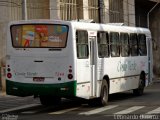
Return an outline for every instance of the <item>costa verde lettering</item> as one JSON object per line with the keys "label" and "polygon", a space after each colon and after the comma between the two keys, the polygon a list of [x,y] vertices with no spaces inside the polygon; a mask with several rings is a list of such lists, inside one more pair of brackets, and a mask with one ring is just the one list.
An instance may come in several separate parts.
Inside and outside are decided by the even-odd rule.
{"label": "costa verde lettering", "polygon": [[27,76],[31,76],[29,77],[37,76],[38,73],[36,72],[25,72],[27,73],[23,72],[15,72],[15,76],[24,76],[22,77]]}
{"label": "costa verde lettering", "polygon": [[123,62],[119,61],[117,67],[117,71],[120,72],[131,71],[135,71],[137,66],[138,65],[134,62],[136,61],[126,61],[122,63]]}

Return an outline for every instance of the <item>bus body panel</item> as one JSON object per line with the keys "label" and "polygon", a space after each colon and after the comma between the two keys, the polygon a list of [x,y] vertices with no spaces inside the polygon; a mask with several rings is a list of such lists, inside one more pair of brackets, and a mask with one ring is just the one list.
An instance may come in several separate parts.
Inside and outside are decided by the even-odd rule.
{"label": "bus body panel", "polygon": [[[23,48],[13,47],[12,39],[10,35],[8,36],[7,47],[7,56],[6,71],[7,73],[11,73],[11,79],[8,75],[6,76],[7,80],[6,85],[7,90],[7,94],[20,96],[37,95],[43,95],[64,96],[75,96],[76,94],[76,89],[75,70],[75,66],[73,58],[74,54],[74,51],[70,51],[70,48],[73,49],[73,42],[68,39],[72,39],[72,36],[70,34],[71,30],[69,28],[66,46],[68,47],[63,48],[51,48],[53,47],[45,48]],[[21,22],[18,25],[18,26],[30,24],[36,24],[37,26],[37,22]],[[62,23],[58,22],[50,22],[49,24],[52,25],[52,24],[56,25],[56,24],[60,25]],[[38,24],[46,24],[48,25],[48,22],[38,22]],[[14,23],[9,26],[13,25],[17,25],[17,22]],[[70,26],[70,23],[66,25]]]}
{"label": "bus body panel", "polygon": [[[12,57],[10,63],[7,63],[13,66],[10,66],[10,67],[13,72],[12,79],[13,79],[17,82],[28,83],[32,83],[34,82],[38,84],[44,83],[45,84],[56,83],[60,83],[67,82],[67,76],[68,72],[67,69],[69,69],[69,64],[63,63],[65,62],[63,60],[66,60],[67,62],[68,58],[69,57],[63,57],[63,59],[59,58],[37,58],[39,57],[34,58],[33,56],[29,57],[20,57],[16,56],[18,57]],[[42,78],[43,79],[39,79],[38,81],[38,78]],[[59,79],[57,78],[61,78],[61,80]],[[37,77],[37,81],[36,78],[36,76]],[[58,60],[58,64],[57,62]],[[34,77],[35,79],[33,79]]]}
{"label": "bus body panel", "polygon": [[[146,80],[144,81],[147,81],[148,77],[148,55],[146,56],[136,56],[130,57],[132,56],[124,57],[120,57],[110,58],[112,57],[106,58],[98,58],[97,65],[97,73],[94,74],[97,74],[97,94],[96,96],[100,97],[101,86],[102,80],[105,75],[109,76],[109,85],[110,87],[109,92],[110,94],[124,91],[138,88],[139,84],[140,75],[142,71],[144,71],[146,75]],[[151,36],[150,32],[148,29],[131,27],[122,26],[118,26],[100,25],[94,24],[80,23],[76,23],[75,26],[78,30],[97,31],[104,31],[109,33],[111,32],[126,33],[130,34],[131,33],[141,34],[145,34],[147,38],[147,36]],[[86,91],[87,91],[87,87],[84,87],[85,91],[82,91],[80,95],[81,96],[87,96],[86,98],[88,99],[89,97]],[[82,86],[89,86],[89,84],[84,82],[88,82],[88,80],[83,79]],[[149,51],[152,52],[152,50]],[[90,73],[90,71],[87,72]],[[81,78],[80,81],[82,80]]]}
{"label": "bus body panel", "polygon": [[90,86],[91,75],[91,71],[90,62],[87,58],[86,60],[81,59],[83,60],[79,59],[81,60],[77,60],[77,64],[75,65],[77,65],[76,69],[77,73],[77,95],[78,97],[87,98],[89,97],[91,93],[90,94],[90,90],[91,84]]}

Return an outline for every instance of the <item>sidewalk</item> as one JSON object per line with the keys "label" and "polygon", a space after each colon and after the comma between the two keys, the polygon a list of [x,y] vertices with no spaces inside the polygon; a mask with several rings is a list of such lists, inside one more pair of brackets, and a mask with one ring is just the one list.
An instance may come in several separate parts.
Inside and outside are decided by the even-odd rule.
{"label": "sidewalk", "polygon": [[153,78],[153,83],[160,83],[160,78]]}
{"label": "sidewalk", "polygon": [[0,89],[0,96],[6,96],[6,93],[1,91]]}

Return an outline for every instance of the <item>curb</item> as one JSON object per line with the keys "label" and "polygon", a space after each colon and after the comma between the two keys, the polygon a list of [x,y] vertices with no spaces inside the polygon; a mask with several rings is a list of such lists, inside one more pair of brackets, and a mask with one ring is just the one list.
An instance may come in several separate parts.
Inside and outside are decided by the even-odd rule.
{"label": "curb", "polygon": [[152,79],[153,83],[160,83],[160,78],[158,77],[156,77]]}
{"label": "curb", "polygon": [[153,80],[153,83],[160,83],[160,80]]}
{"label": "curb", "polygon": [[0,96],[6,96],[6,92],[1,92],[0,90]]}

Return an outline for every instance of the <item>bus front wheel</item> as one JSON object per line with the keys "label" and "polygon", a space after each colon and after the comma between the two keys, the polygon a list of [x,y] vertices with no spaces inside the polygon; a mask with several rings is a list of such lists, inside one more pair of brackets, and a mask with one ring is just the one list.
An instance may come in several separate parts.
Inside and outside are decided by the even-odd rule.
{"label": "bus front wheel", "polygon": [[108,88],[108,84],[106,80],[103,80],[102,83],[100,95],[100,97],[92,99],[90,99],[88,104],[91,106],[103,106],[107,105],[108,101],[108,97],[109,93],[108,94],[109,89]]}
{"label": "bus front wheel", "polygon": [[103,80],[102,83],[101,91],[100,95],[100,99],[99,97],[98,100],[101,106],[103,106],[107,105],[108,101],[109,91],[108,84],[106,80]]}

